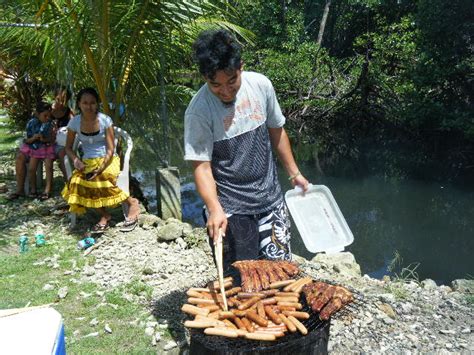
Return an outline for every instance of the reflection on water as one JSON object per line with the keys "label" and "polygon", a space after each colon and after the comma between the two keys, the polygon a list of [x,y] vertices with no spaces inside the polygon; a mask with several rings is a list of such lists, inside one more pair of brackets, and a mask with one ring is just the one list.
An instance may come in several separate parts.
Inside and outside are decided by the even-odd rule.
{"label": "reflection on water", "polygon": [[[474,191],[472,187],[464,191],[449,185],[409,180],[389,180],[377,177],[355,178],[331,177],[319,177],[311,165],[300,164],[301,170],[313,184],[323,184],[329,187],[333,194],[354,235],[354,243],[346,248],[353,253],[361,266],[362,272],[379,278],[388,273],[387,268],[397,251],[402,258],[402,266],[407,266],[413,263],[421,263],[416,271],[421,279],[429,278],[446,283],[457,278],[474,277],[474,259],[471,254],[474,244]],[[203,225],[201,214],[202,202],[197,194],[189,165],[182,161],[182,148],[179,140],[173,140],[177,147],[172,148],[172,163],[180,169],[183,218],[195,225]],[[139,145],[134,151],[132,162],[133,174],[139,179],[152,208],[156,211],[155,175],[154,171],[158,164]],[[293,225],[292,238],[293,252],[308,259],[315,256],[306,250],[297,231]],[[285,173],[279,169],[283,190],[287,191],[290,187]]]}

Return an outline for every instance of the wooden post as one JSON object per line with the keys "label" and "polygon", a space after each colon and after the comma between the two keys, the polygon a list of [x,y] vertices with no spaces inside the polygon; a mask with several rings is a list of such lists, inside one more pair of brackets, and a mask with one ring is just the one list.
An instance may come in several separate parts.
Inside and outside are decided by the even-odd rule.
{"label": "wooden post", "polygon": [[156,181],[157,203],[158,213],[159,217],[165,220],[171,217],[181,220],[182,219],[181,200],[180,190],[179,171],[178,167],[168,167],[166,168],[158,168],[156,171]]}

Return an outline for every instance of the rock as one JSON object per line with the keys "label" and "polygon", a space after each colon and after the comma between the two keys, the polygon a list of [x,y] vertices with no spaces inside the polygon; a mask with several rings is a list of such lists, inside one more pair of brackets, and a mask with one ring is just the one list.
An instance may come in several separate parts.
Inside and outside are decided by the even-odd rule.
{"label": "rock", "polygon": [[180,223],[168,223],[163,226],[159,228],[156,234],[157,234],[157,240],[158,242],[165,241],[172,241],[183,236],[183,225]]}
{"label": "rock", "polygon": [[378,308],[388,316],[393,319],[397,318],[396,317],[396,313],[395,312],[391,306],[385,303],[381,303],[383,304],[378,305]]}
{"label": "rock", "polygon": [[163,349],[163,350],[168,351],[178,346],[178,344],[174,341],[172,340],[167,343],[166,344]]}
{"label": "rock", "polygon": [[461,333],[465,334],[469,334],[471,333],[471,329],[469,328],[463,328],[461,331]]}
{"label": "rock", "polygon": [[99,321],[95,318],[93,319],[89,322],[89,325],[93,327],[99,324]]}
{"label": "rock", "polygon": [[139,219],[138,222],[140,227],[156,227],[163,223],[163,220],[157,216],[152,214],[145,213],[139,215]]}
{"label": "rock", "polygon": [[188,223],[183,223],[183,235],[185,238],[191,236],[193,233],[193,227]]}
{"label": "rock", "polygon": [[455,335],[456,333],[456,331],[452,330],[441,329],[439,332],[442,334],[444,334]]}
{"label": "rock", "polygon": [[161,340],[161,333],[157,332],[156,331],[154,338],[156,342],[160,342]]}
{"label": "rock", "polygon": [[61,299],[63,299],[67,296],[68,292],[68,287],[67,286],[60,288],[58,291],[58,297]]}
{"label": "rock", "polygon": [[159,322],[154,321],[150,321],[146,323],[146,327],[149,328],[153,328],[153,329],[157,327],[158,323]]}
{"label": "rock", "polygon": [[106,333],[111,334],[112,332],[112,331],[109,325],[107,324],[105,324],[104,329]]}
{"label": "rock", "polygon": [[177,238],[176,241],[176,242],[180,247],[182,249],[186,249],[187,245],[187,243],[182,239],[184,238],[179,237],[181,238]]}
{"label": "rock", "polygon": [[361,272],[359,264],[358,265],[356,261],[353,254],[349,252],[340,252],[342,253],[328,254],[319,253],[310,261],[313,263],[318,263],[341,274],[346,276],[357,277],[361,277]]}
{"label": "rock", "polygon": [[50,284],[45,284],[42,289],[44,291],[49,291],[54,289],[54,286]]}
{"label": "rock", "polygon": [[433,290],[437,288],[436,282],[430,279],[426,279],[421,282],[421,286],[425,289],[429,290]]}
{"label": "rock", "polygon": [[457,279],[452,282],[452,289],[455,291],[463,293],[474,293],[474,280],[461,279]]}
{"label": "rock", "polygon": [[381,301],[385,303],[392,304],[394,304],[396,301],[396,299],[394,295],[392,294],[387,293],[379,295],[380,302]]}
{"label": "rock", "polygon": [[92,332],[94,333],[90,333],[82,337],[85,338],[91,337],[95,337],[99,336],[99,332]]}
{"label": "rock", "polygon": [[145,334],[148,336],[153,336],[154,334],[154,328],[151,327],[147,327],[145,330]]}
{"label": "rock", "polygon": [[83,270],[83,274],[87,276],[91,276],[95,274],[95,268],[94,268],[90,266],[85,266]]}

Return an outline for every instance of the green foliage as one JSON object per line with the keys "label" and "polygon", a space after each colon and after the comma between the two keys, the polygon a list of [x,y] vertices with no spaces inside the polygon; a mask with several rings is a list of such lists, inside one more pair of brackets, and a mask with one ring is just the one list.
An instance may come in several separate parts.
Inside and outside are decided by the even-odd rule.
{"label": "green foliage", "polygon": [[[268,75],[273,82],[282,107],[289,121],[290,134],[300,146],[308,144],[317,146],[301,154],[312,158],[316,149],[324,168],[334,166],[344,160],[392,176],[403,177],[409,175],[421,176],[433,171],[437,176],[458,174],[462,170],[468,173],[474,159],[474,135],[473,89],[470,80],[473,68],[471,45],[472,23],[469,19],[470,9],[469,1],[459,0],[449,4],[441,0],[412,2],[392,1],[331,1],[321,49],[316,45],[326,1],[318,0],[313,2],[287,1],[285,10],[281,1],[255,2],[255,16],[248,16],[241,21],[257,34],[256,47],[245,57],[248,67]],[[249,2],[243,2],[239,9],[249,9]]]}

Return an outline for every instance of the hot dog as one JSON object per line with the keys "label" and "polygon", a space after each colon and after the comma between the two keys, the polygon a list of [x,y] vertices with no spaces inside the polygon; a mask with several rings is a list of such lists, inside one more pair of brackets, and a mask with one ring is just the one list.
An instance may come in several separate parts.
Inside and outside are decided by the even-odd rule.
{"label": "hot dog", "polygon": [[285,315],[281,314],[279,315],[281,319],[288,329],[289,331],[293,333],[297,331],[297,329],[295,325],[290,321],[287,319]]}
{"label": "hot dog", "polygon": [[280,306],[287,307],[292,307],[298,310],[302,309],[302,305],[300,303],[286,302],[277,302],[277,304],[280,308]]}
{"label": "hot dog", "polygon": [[215,335],[233,338],[237,338],[238,337],[238,333],[234,330],[225,328],[206,328],[204,331],[205,334],[210,335]]}
{"label": "hot dog", "polygon": [[288,316],[288,320],[292,322],[303,335],[306,335],[308,332],[305,326],[298,320],[293,316]]}
{"label": "hot dog", "polygon": [[240,310],[244,310],[250,307],[256,303],[261,299],[261,297],[255,296],[251,298],[239,305],[238,308]]}
{"label": "hot dog", "polygon": [[282,288],[280,287],[286,286],[291,284],[296,281],[294,280],[286,280],[282,281],[277,281],[270,284],[270,288],[273,289]]}
{"label": "hot dog", "polygon": [[283,314],[286,316],[292,316],[298,319],[309,319],[310,317],[309,313],[305,312],[291,311],[283,311]]}
{"label": "hot dog", "polygon": [[249,339],[267,341],[272,341],[276,340],[276,336],[274,334],[258,333],[251,333],[253,332],[245,334],[245,338]]}
{"label": "hot dog", "polygon": [[267,315],[275,324],[281,324],[282,322],[281,318],[276,314],[270,306],[265,306],[264,308]]}
{"label": "hot dog", "polygon": [[261,326],[265,327],[268,325],[268,321],[265,319],[259,316],[256,312],[252,311],[248,311],[246,315],[247,318],[252,321]]}
{"label": "hot dog", "polygon": [[210,313],[209,309],[204,308],[200,308],[189,304],[184,304],[181,309],[184,312],[193,315],[202,315],[206,316]]}

